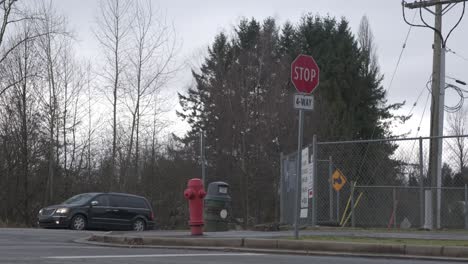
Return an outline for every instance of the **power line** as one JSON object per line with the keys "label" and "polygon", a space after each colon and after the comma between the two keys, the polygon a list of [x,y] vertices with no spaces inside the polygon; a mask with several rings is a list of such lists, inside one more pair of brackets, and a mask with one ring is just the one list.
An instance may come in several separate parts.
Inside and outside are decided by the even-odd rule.
{"label": "power line", "polygon": [[[421,115],[421,116],[417,129],[416,133],[415,138],[419,136],[419,134],[421,126],[426,110],[429,100],[431,93],[428,93],[424,107],[423,112]],[[411,149],[410,153],[413,153],[415,147],[416,141],[414,141]]]}
{"label": "power line", "polygon": [[448,84],[445,89],[452,89],[457,93],[460,98],[458,102],[455,106],[450,106],[444,105],[444,110],[449,113],[453,113],[458,112],[463,106],[465,97],[466,98],[468,98],[464,93],[468,93],[466,90],[454,85],[450,84]]}
{"label": "power line", "polygon": [[424,116],[426,111],[427,105],[429,101],[429,99],[431,94],[429,93],[428,93],[426,101],[420,121],[418,125],[416,137],[417,137],[420,131],[421,126],[423,119]]}
{"label": "power line", "polygon": [[465,61],[468,61],[468,58],[465,57],[461,55],[449,48],[446,48],[446,51],[451,53],[455,55],[461,59]]}
{"label": "power line", "polygon": [[[421,90],[416,100],[412,106],[412,108],[411,108],[406,116],[410,116],[417,105],[417,104],[419,101],[419,100],[421,97],[425,89],[423,88],[425,87],[421,87]],[[427,84],[426,87],[427,89]]]}
{"label": "power line", "polygon": [[[451,84],[446,84],[445,89],[452,89],[456,92],[460,99],[459,99],[458,103],[454,106],[450,106],[444,105],[444,110],[449,113],[454,113],[460,111],[464,104],[464,100],[468,98],[468,90],[462,88],[458,86]],[[445,77],[452,80],[456,83],[462,85],[466,85],[466,82],[457,79],[449,76]]]}
{"label": "power line", "polygon": [[[389,85],[387,89],[387,93],[391,88],[396,74],[405,49],[413,26],[410,26],[406,35],[401,51],[398,58],[397,63],[393,72]],[[412,22],[414,22],[417,13],[416,10],[412,19]]]}
{"label": "power line", "polygon": [[429,86],[432,82],[432,73],[431,76],[430,76],[428,81],[425,86],[427,90],[428,90],[431,95],[432,95],[432,91],[430,87]]}

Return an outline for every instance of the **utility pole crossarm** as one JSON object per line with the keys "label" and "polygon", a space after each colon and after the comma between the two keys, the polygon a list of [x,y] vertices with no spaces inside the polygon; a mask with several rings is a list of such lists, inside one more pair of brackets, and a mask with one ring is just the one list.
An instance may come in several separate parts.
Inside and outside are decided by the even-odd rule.
{"label": "utility pole crossarm", "polygon": [[417,1],[412,3],[408,3],[404,2],[403,3],[406,8],[412,9],[419,8],[423,8],[433,6],[440,4],[440,5],[449,4],[454,4],[468,1],[468,0],[428,0],[426,1]]}

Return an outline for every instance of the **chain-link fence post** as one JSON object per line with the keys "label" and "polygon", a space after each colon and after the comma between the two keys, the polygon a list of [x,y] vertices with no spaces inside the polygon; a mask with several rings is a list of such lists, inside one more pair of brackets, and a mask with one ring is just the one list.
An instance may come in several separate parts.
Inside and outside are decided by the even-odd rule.
{"label": "chain-link fence post", "polygon": [[340,221],[340,192],[338,191],[336,192],[337,196],[337,200],[336,202],[337,206],[336,210],[337,222],[339,225]]}
{"label": "chain-link fence post", "polygon": [[329,174],[329,219],[331,223],[333,220],[333,196],[332,179],[333,169],[332,156],[330,156],[329,159],[329,166],[328,170]]}
{"label": "chain-link fence post", "polygon": [[351,182],[351,225],[354,229],[355,225],[355,208],[354,210],[355,205],[355,201],[354,196],[355,189],[354,182]]}
{"label": "chain-link fence post", "polygon": [[283,184],[284,178],[284,155],[282,151],[280,154],[280,171],[279,188],[278,193],[279,191],[280,214],[279,212],[280,218],[280,223],[284,223],[286,222],[284,218],[284,208],[285,192],[283,188],[284,188],[284,182]]}
{"label": "chain-link fence post", "polygon": [[420,180],[419,178],[420,184],[419,182],[420,190],[420,204],[419,202],[420,210],[420,227],[424,229],[425,220],[424,222],[425,216],[424,218],[425,212],[424,208],[425,206],[424,198],[425,200],[424,188],[424,174],[423,176],[424,171],[423,150],[423,141],[422,137],[419,137],[419,170]]}
{"label": "chain-link fence post", "polygon": [[313,153],[313,169],[312,167],[313,173],[313,187],[312,185],[313,189],[312,210],[312,225],[314,228],[317,224],[317,215],[318,209],[317,211],[318,187],[317,189],[318,179],[317,181],[318,175],[317,171],[318,155],[317,137],[315,134],[313,137],[313,147],[312,145]]}
{"label": "chain-link fence post", "polygon": [[396,189],[394,188],[392,189],[393,203],[393,226],[396,230],[397,224],[397,219],[396,221],[397,217],[396,215],[397,213],[397,204]]}

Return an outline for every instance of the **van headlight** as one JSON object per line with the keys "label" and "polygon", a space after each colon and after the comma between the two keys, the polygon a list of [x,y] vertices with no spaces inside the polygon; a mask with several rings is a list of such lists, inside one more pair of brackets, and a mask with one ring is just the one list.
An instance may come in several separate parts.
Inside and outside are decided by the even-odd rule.
{"label": "van headlight", "polygon": [[42,214],[43,210],[44,209],[40,209],[39,212],[39,214]]}
{"label": "van headlight", "polygon": [[69,208],[58,208],[56,211],[57,214],[65,214],[69,212]]}

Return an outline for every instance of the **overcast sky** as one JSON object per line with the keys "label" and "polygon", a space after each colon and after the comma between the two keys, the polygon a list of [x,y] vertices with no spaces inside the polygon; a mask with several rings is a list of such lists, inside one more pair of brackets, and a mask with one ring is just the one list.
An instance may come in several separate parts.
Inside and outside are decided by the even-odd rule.
{"label": "overcast sky", "polygon": [[[418,136],[428,135],[430,104],[429,100],[423,119],[422,115],[428,94],[425,85],[432,71],[432,53],[433,31],[422,28],[412,28],[406,47],[391,88],[389,84],[409,28],[402,18],[401,0],[315,0],[311,1],[293,0],[254,0],[235,0],[231,1],[217,0],[182,0],[160,1],[154,0],[154,5],[167,14],[167,19],[174,24],[180,46],[179,63],[190,60],[213,41],[216,34],[222,31],[230,33],[235,25],[244,17],[262,20],[271,16],[277,19],[282,25],[286,20],[296,24],[302,15],[309,13],[339,17],[345,17],[350,23],[353,32],[357,32],[360,19],[364,15],[368,16],[378,49],[377,53],[381,70],[385,77],[383,85],[388,89],[388,102],[393,103],[406,101],[406,105],[400,112],[408,115],[420,94],[421,95],[413,111],[414,117],[403,126],[394,128],[395,133],[411,132],[411,136],[416,136],[418,125],[422,118],[422,127]],[[70,26],[74,29],[79,40],[78,47],[79,55],[89,58],[99,57],[99,48],[92,32],[99,4],[99,0],[55,0],[58,9],[68,17]],[[450,37],[447,46],[458,54],[446,53],[446,75],[468,82],[468,15]],[[174,108],[177,104],[176,93],[184,91],[191,82],[190,69],[186,66],[167,87],[167,92],[172,95]],[[462,7],[461,3],[444,16],[443,29],[446,33],[455,23],[461,13]],[[175,117],[174,110],[170,115],[177,123],[171,129],[181,135],[188,127]],[[457,104],[458,99],[452,91],[448,91],[445,102],[449,105]],[[427,20],[433,23],[432,15],[424,11]],[[408,16],[411,20],[415,11],[408,10]],[[415,22],[419,22],[418,17]]]}

